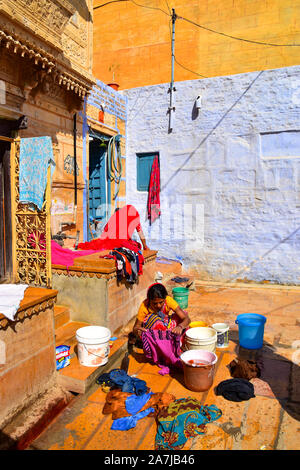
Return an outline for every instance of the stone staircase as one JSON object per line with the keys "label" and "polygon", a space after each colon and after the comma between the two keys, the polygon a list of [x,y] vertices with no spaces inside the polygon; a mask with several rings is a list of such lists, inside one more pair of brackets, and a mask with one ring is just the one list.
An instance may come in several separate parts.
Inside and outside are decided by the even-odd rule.
{"label": "stone staircase", "polygon": [[77,355],[77,347],[76,332],[80,327],[89,326],[89,323],[74,321],[70,320],[70,313],[68,307],[57,305],[54,308],[55,332],[55,340],[56,346],[65,345],[70,346],[70,364],[66,367],[58,371],[58,375],[57,380],[59,385],[69,392],[84,394],[95,381],[98,376],[120,366],[123,356],[127,349],[127,334],[120,333],[115,341],[110,341],[110,352],[108,362],[104,366],[92,367],[82,366],[79,362]]}
{"label": "stone staircase", "polygon": [[[61,305],[54,306],[55,330],[55,340],[56,346],[62,345],[66,345],[70,346],[70,354],[71,356],[70,365],[58,371],[57,381],[60,386],[67,391],[80,394],[84,394],[95,381],[98,376],[115,368],[119,368],[127,348],[128,334],[131,330],[135,319],[134,317],[128,324],[123,326],[119,331],[111,333],[118,339],[110,342],[110,352],[108,362],[104,366],[96,367],[88,367],[80,365],[77,355],[77,347],[76,332],[79,328],[90,325],[89,323],[76,321],[72,321],[68,307]],[[171,293],[172,287],[181,285],[171,281],[172,276],[182,275],[182,266],[178,261],[163,259],[160,261],[156,262],[156,270],[161,273],[163,278],[160,282],[163,282]]]}

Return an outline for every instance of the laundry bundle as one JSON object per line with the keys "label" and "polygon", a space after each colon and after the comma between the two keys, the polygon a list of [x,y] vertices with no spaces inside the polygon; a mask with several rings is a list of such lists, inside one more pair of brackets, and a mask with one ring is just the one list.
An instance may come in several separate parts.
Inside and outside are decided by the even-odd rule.
{"label": "laundry bundle", "polygon": [[183,448],[187,440],[190,438],[206,432],[206,424],[214,421],[220,418],[222,414],[221,410],[214,405],[207,406],[207,405],[202,406],[200,402],[194,398],[189,397],[185,398],[177,399],[170,403],[168,407],[163,407],[157,417],[158,427],[155,442],[155,450],[179,450]]}
{"label": "laundry bundle", "polygon": [[144,262],[144,259],[141,251],[134,251],[126,247],[119,247],[109,252],[109,254],[104,256],[104,258],[109,259],[114,259],[116,262],[117,276],[117,280],[120,281],[124,278],[128,283],[133,284],[137,282],[139,277],[142,273],[142,266]]}
{"label": "laundry bundle", "polygon": [[255,397],[253,384],[246,379],[238,378],[230,379],[223,381],[219,383],[215,390],[216,396],[221,395],[227,400],[237,402],[248,400]]}
{"label": "laundry bundle", "polygon": [[158,392],[160,393],[145,393],[139,396],[121,391],[122,390],[112,390],[107,394],[106,401],[102,411],[104,415],[111,414],[114,421],[111,428],[113,430],[127,430],[133,428],[139,420],[147,416],[158,414],[163,408],[169,405],[175,398],[174,396],[168,393]]}
{"label": "laundry bundle", "polygon": [[113,369],[110,373],[106,373],[101,375],[97,378],[96,383],[100,385],[105,385],[113,389],[120,389],[126,393],[134,393],[137,395],[142,395],[149,391],[146,382],[138,378],[129,376],[126,372],[120,369]]}
{"label": "laundry bundle", "polygon": [[260,377],[261,373],[261,370],[259,366],[255,361],[249,360],[244,360],[239,358],[235,358],[235,359],[231,361],[228,367],[229,367],[230,373],[233,378],[242,378],[248,380],[250,380],[254,378]]}

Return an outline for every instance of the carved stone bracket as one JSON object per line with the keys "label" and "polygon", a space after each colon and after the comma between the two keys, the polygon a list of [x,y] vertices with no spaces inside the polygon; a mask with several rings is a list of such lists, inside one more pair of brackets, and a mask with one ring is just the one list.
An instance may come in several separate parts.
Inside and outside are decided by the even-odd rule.
{"label": "carved stone bracket", "polygon": [[[8,52],[19,56],[22,58],[31,60],[37,68],[27,67],[27,72],[22,74],[24,82],[22,87],[26,100],[30,95],[35,98],[41,92],[46,93],[49,89],[51,81],[77,97],[81,100],[87,95],[93,86],[93,82],[82,80],[76,77],[72,73],[63,72],[56,63],[55,58],[44,51],[27,44],[0,29],[0,43]],[[73,103],[71,107],[78,108],[78,103]]]}

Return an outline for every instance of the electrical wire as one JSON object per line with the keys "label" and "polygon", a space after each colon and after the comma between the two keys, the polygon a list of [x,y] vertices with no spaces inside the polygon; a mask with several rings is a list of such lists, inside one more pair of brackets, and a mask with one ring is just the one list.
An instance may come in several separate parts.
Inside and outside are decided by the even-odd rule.
{"label": "electrical wire", "polygon": [[[190,69],[183,65],[179,62],[174,53],[174,60],[177,64],[178,65],[184,69],[200,77],[204,78],[208,78],[208,77],[198,73]],[[171,25],[171,19],[169,22],[169,28],[170,38],[172,41]]]}
{"label": "electrical wire", "polygon": [[155,10],[161,11],[162,12],[168,16],[170,16],[170,14],[164,10],[160,8],[156,7],[152,7],[144,5],[138,3],[134,0],[128,0],[130,1],[136,5],[141,7],[150,9]]}
{"label": "electrical wire", "polygon": [[177,19],[180,19],[190,23],[198,27],[216,34],[224,36],[232,39],[255,44],[268,46],[279,47],[300,47],[300,44],[280,44],[270,43],[242,38],[234,36],[221,32],[212,29],[199,24],[181,16],[177,15],[176,14]]}
{"label": "electrical wire", "polygon": [[105,3],[92,8],[95,10],[105,6],[109,4],[114,3],[120,2],[129,1],[136,5],[137,6],[154,10],[157,10],[162,12],[168,16],[170,16],[170,14],[164,10],[160,8],[156,7],[152,7],[144,5],[138,3],[133,0],[112,0],[110,1]]}
{"label": "electrical wire", "polygon": [[[180,16],[176,14],[176,19],[180,19],[189,23],[197,27],[213,33],[219,35],[232,39],[237,40],[244,42],[249,43],[266,46],[277,47],[300,47],[300,44],[279,44],[253,40],[243,38],[227,34],[202,25],[191,20],[187,18]],[[129,1],[137,6],[149,9],[156,10],[163,12],[166,16],[172,16],[167,0],[166,1],[167,6],[169,10],[169,13],[161,8],[144,5],[138,3],[134,0],[112,0],[104,4],[97,6],[93,8],[95,10],[99,8],[103,7],[111,3],[121,2],[125,1]],[[195,72],[192,73],[202,76]],[[183,66],[179,62],[178,65]]]}
{"label": "electrical wire", "polygon": [[172,12],[171,14],[171,9],[170,8],[167,0],[165,0],[167,6],[170,16],[171,16]]}
{"label": "electrical wire", "polygon": [[174,59],[177,65],[178,65],[184,69],[194,74],[203,78],[208,78],[208,77],[201,74],[199,74],[199,73],[189,69],[181,64],[182,63],[177,62],[179,61],[177,60],[175,55],[174,54]]}
{"label": "electrical wire", "polygon": [[105,6],[109,4],[114,3],[127,1],[129,0],[112,0],[110,1],[105,3],[97,6],[92,8],[94,9],[92,10],[95,10]]}

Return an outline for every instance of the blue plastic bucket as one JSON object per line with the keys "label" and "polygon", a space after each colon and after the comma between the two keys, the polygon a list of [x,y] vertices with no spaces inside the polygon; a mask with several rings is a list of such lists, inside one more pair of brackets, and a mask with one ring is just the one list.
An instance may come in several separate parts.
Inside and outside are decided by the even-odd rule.
{"label": "blue plastic bucket", "polygon": [[264,326],[267,318],[262,315],[253,313],[245,313],[237,316],[235,323],[238,324],[239,330],[239,343],[243,348],[250,349],[259,349],[263,346]]}

